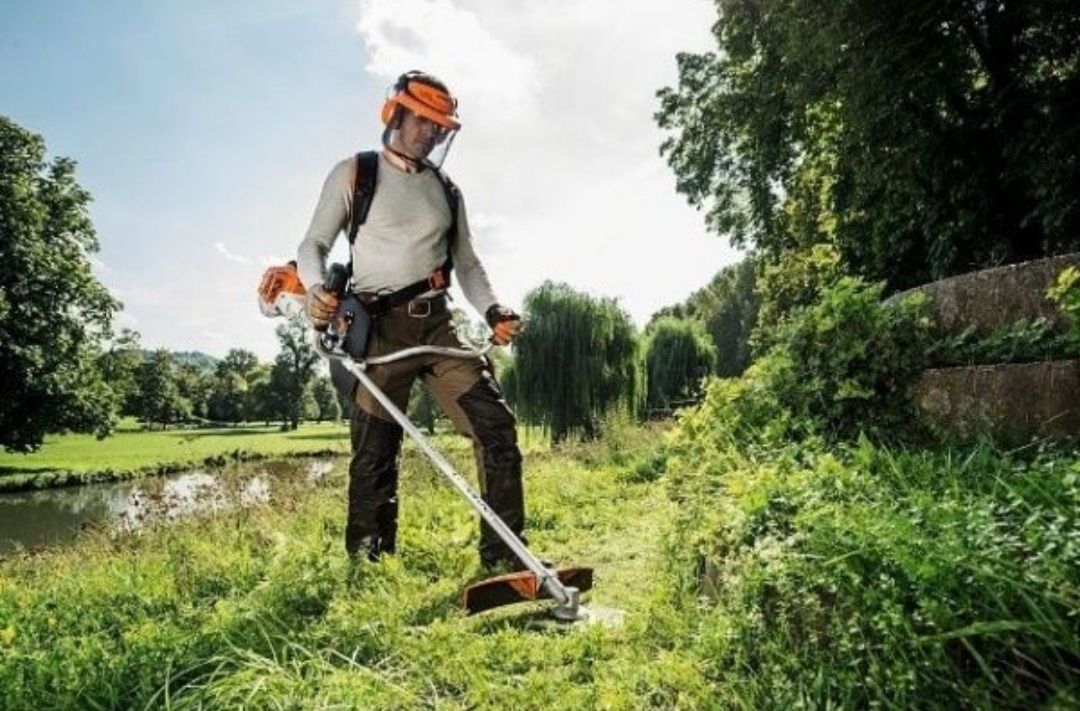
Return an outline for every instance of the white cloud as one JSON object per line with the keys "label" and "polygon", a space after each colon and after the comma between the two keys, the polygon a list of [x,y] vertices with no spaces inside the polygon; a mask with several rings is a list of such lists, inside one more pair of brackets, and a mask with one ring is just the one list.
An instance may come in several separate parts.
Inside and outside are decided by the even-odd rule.
{"label": "white cloud", "polygon": [[214,243],[214,247],[217,252],[226,259],[232,262],[245,265],[249,265],[253,263],[249,258],[239,255],[233,253],[227,248],[223,242],[218,241]]}
{"label": "white cloud", "polygon": [[358,29],[364,37],[368,52],[367,72],[386,85],[408,69],[426,69],[434,71],[459,93],[470,97],[469,111],[496,111],[510,115],[523,115],[535,110],[536,95],[540,87],[539,65],[535,60],[512,49],[506,40],[495,35],[485,26],[478,13],[447,0],[362,0]]}
{"label": "white cloud", "polygon": [[554,0],[513,4],[498,0],[361,0],[358,28],[368,52],[368,74],[384,85],[405,69],[420,68],[441,76],[459,98],[463,128],[446,165],[465,193],[478,250],[501,298],[516,305],[527,291],[545,279],[563,280],[593,293],[619,297],[640,324],[658,308],[684,298],[738,256],[722,239],[706,233],[701,217],[674,190],[674,177],[658,153],[663,136],[654,121],[657,89],[677,81],[675,53],[711,49],[715,7],[704,0],[674,0],[640,5],[619,0]]}

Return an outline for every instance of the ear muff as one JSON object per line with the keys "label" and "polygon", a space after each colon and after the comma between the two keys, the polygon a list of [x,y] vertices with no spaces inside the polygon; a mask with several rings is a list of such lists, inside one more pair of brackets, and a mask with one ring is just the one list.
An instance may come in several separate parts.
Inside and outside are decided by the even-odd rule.
{"label": "ear muff", "polygon": [[380,113],[381,122],[388,127],[394,119],[397,107],[403,107],[438,124],[449,130],[460,130],[460,123],[456,118],[457,100],[446,91],[423,80],[423,73],[415,70],[401,75],[393,86],[393,93],[384,101]]}

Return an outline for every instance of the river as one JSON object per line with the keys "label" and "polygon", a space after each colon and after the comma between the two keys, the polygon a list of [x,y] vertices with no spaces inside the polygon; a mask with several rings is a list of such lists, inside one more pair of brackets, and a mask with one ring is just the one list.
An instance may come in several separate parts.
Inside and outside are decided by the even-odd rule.
{"label": "river", "polygon": [[172,475],[26,492],[0,494],[0,555],[15,551],[71,543],[86,528],[113,528],[120,531],[136,530],[150,521],[169,520],[201,512],[266,503],[276,482],[301,482],[314,485],[329,475],[335,464],[331,458],[308,459],[294,458],[240,463],[217,469],[199,469]]}

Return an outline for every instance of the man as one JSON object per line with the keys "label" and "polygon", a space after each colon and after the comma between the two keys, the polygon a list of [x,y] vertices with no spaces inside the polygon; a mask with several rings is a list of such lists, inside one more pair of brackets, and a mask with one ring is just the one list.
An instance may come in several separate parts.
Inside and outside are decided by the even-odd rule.
{"label": "man", "polygon": [[[383,106],[383,150],[378,154],[361,154],[339,162],[328,175],[308,231],[298,250],[298,271],[308,291],[307,313],[317,327],[325,327],[338,307],[338,299],[323,288],[326,257],[341,230],[350,229],[351,288],[374,318],[366,354],[373,357],[417,345],[462,346],[451,326],[445,291],[452,266],[467,299],[494,329],[493,342],[506,346],[517,334],[520,322],[515,313],[499,304],[473,247],[461,196],[439,167],[458,128],[456,102],[445,85],[432,75],[414,71],[401,75]],[[368,368],[368,374],[399,408],[405,411],[414,378],[422,378],[458,430],[473,439],[481,491],[486,501],[519,536],[524,524],[521,460],[513,417],[486,362],[476,359],[424,356]],[[404,431],[371,395],[353,381],[350,393],[355,406],[351,421],[352,459],[350,463],[346,549],[350,556],[365,555],[371,560],[396,550],[398,459]],[[519,561],[486,524],[481,523],[480,557],[485,568],[505,567],[520,569]],[[407,301],[395,297],[419,291],[425,292]],[[440,149],[443,155],[435,162],[432,155]]]}

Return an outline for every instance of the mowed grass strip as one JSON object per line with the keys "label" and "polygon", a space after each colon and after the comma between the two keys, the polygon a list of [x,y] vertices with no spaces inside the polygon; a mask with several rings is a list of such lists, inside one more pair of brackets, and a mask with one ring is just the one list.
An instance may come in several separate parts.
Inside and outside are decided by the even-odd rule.
{"label": "mowed grass strip", "polygon": [[[316,489],[278,487],[268,506],[207,515],[126,537],[91,536],[72,548],[0,561],[0,686],[12,708],[187,708],[546,709],[550,708],[707,709],[710,692],[678,641],[684,628],[672,609],[681,606],[667,595],[662,536],[674,513],[659,481],[632,481],[625,475],[656,441],[656,432],[636,431],[608,442],[550,451],[533,448],[526,457],[530,541],[541,556],[596,565],[596,586],[589,601],[622,607],[628,618],[623,627],[552,628],[539,624],[545,615],[534,605],[516,606],[471,619],[459,611],[461,590],[478,577],[476,516],[411,445],[403,456],[399,555],[350,569],[342,550],[345,505],[343,465]],[[437,443],[463,471],[471,472],[472,452],[462,438],[438,437]]]}

